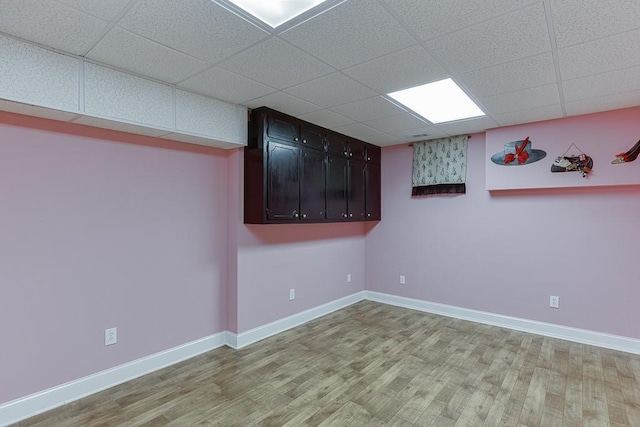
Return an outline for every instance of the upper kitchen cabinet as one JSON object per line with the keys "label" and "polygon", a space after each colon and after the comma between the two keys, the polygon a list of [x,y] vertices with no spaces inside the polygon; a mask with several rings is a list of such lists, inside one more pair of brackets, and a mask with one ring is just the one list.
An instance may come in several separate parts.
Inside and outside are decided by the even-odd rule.
{"label": "upper kitchen cabinet", "polygon": [[262,106],[251,111],[249,127],[249,141],[244,153],[245,164],[244,201],[244,222],[254,224],[275,223],[332,222],[380,220],[380,148],[317,126]]}

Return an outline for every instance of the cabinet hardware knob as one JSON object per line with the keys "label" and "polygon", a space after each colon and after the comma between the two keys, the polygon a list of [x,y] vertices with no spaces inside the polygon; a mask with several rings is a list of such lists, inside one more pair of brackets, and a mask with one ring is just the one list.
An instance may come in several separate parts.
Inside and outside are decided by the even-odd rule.
{"label": "cabinet hardware knob", "polygon": [[352,157],[353,155],[352,151],[350,154],[349,152],[349,156]]}
{"label": "cabinet hardware knob", "polygon": [[371,213],[367,213],[367,217],[371,217]]}
{"label": "cabinet hardware knob", "polygon": [[294,137],[293,140],[297,142],[298,140],[299,142],[299,138],[298,137]]}
{"label": "cabinet hardware knob", "polygon": [[295,213],[293,214],[294,218],[298,218],[299,216],[299,214],[297,213]]}
{"label": "cabinet hardware knob", "polygon": [[301,216],[303,219],[307,217],[307,215],[303,213]]}
{"label": "cabinet hardware knob", "polygon": [[349,154],[347,153],[349,152],[345,151],[342,153],[346,156]]}
{"label": "cabinet hardware knob", "polygon": [[367,157],[367,160],[369,161],[372,159],[369,157]]}
{"label": "cabinet hardware knob", "polygon": [[305,140],[304,138],[302,141],[303,144],[306,144],[307,142],[306,138]]}
{"label": "cabinet hardware knob", "polygon": [[350,213],[349,216],[351,219],[353,217],[353,213]]}
{"label": "cabinet hardware knob", "polygon": [[341,215],[345,218],[348,216],[346,215],[348,214],[344,213]]}

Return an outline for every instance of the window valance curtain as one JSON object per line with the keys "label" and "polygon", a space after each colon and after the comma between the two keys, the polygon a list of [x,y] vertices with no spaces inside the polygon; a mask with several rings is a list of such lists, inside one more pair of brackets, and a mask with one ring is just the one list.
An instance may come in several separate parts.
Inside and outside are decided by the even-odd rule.
{"label": "window valance curtain", "polygon": [[467,143],[468,139],[467,135],[457,136],[413,143],[413,153],[412,196],[435,194],[464,194],[466,190]]}

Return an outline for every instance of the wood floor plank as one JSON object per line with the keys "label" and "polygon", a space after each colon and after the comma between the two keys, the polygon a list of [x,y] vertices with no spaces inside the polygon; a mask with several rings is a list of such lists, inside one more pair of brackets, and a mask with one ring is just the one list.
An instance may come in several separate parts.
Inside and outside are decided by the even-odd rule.
{"label": "wood floor plank", "polygon": [[529,426],[640,426],[640,356],[415,311],[367,301],[363,301],[242,349],[220,348],[23,421],[16,426],[56,427],[171,426],[417,426]]}

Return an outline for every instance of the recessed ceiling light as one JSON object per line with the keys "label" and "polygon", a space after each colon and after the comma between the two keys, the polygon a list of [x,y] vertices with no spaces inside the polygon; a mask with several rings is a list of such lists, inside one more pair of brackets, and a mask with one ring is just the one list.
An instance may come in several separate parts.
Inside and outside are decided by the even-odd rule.
{"label": "recessed ceiling light", "polygon": [[228,0],[271,27],[275,28],[318,5],[327,0]]}
{"label": "recessed ceiling light", "polygon": [[452,79],[446,79],[387,94],[393,99],[412,110],[416,113],[433,123],[440,123],[476,117],[485,115],[483,111],[472,101]]}

